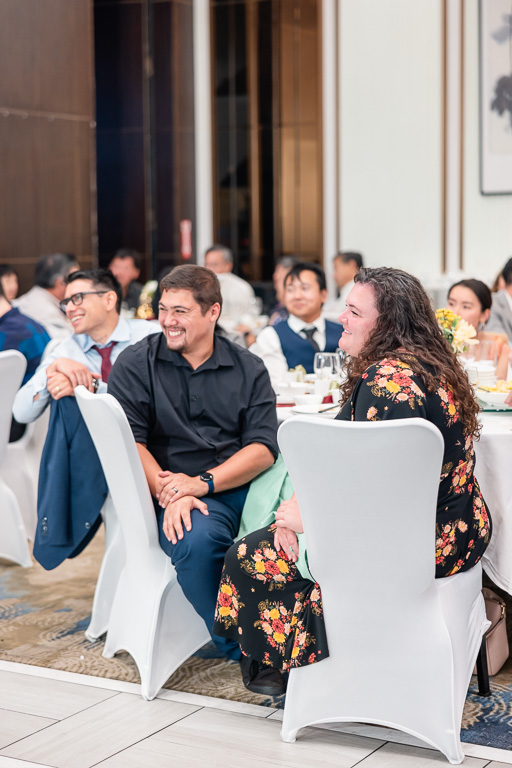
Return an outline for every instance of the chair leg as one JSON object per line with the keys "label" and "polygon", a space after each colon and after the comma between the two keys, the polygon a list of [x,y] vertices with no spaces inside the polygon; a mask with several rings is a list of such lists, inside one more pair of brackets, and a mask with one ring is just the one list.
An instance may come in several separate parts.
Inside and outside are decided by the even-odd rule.
{"label": "chair leg", "polygon": [[480,649],[476,662],[478,685],[478,694],[483,697],[488,697],[492,695],[490,688],[489,679],[487,660],[486,637],[484,633]]}

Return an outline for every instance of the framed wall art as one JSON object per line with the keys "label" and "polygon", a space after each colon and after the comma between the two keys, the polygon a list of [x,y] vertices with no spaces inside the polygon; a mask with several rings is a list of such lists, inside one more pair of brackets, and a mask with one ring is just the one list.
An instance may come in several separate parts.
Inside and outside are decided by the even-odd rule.
{"label": "framed wall art", "polygon": [[512,194],[512,0],[480,0],[480,22],[479,26],[480,40],[480,175],[481,191],[483,195],[504,194]]}

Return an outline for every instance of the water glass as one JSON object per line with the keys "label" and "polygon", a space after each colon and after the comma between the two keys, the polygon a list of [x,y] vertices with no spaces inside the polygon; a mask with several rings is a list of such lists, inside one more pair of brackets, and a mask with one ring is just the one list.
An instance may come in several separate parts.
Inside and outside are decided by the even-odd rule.
{"label": "water glass", "polygon": [[316,352],[314,359],[314,372],[318,379],[328,379],[334,375],[337,362],[335,357],[332,353]]}

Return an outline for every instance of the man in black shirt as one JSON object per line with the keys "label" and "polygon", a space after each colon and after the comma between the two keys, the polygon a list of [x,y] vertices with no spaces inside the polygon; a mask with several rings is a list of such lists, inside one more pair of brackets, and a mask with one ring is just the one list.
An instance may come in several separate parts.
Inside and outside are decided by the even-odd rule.
{"label": "man in black shirt", "polygon": [[[217,278],[209,269],[183,264],[162,279],[159,318],[163,331],[132,346],[120,355],[109,376],[109,390],[121,403],[132,429],[157,511],[161,546],[171,558],[184,593],[211,631],[219,582],[225,554],[238,532],[240,517],[250,481],[273,463],[278,452],[275,398],[265,366],[259,358],[215,333],[215,326],[221,311],[222,299]],[[212,636],[215,643],[229,658],[238,659],[241,651],[235,642]]]}

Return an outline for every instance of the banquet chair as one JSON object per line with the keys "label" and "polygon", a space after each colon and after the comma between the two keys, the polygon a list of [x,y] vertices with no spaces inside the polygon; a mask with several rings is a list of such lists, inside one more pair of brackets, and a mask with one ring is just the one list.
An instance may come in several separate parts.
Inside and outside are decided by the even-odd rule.
{"label": "banquet chair", "polygon": [[482,573],[480,564],[465,572],[443,579],[435,579],[435,516],[443,454],[443,438],[437,428],[424,419],[395,420],[376,423],[331,421],[316,417],[294,417],[280,426],[278,441],[298,499],[305,532],[309,568],[321,587],[329,657],[309,666],[291,669],[281,732],[283,741],[293,742],[300,727],[327,722],[365,722],[403,730],[440,750],[453,765],[463,761],[460,733],[464,701],[487,622],[481,589]]}
{"label": "banquet chair", "polygon": [[203,621],[185,597],[177,580],[174,566],[159,545],[156,515],[143,469],[132,433],[123,410],[115,398],[107,394],[91,394],[83,385],[74,389],[77,402],[98,453],[109,489],[112,505],[106,512],[106,529],[113,519],[114,531],[106,548],[102,569],[106,574],[95,596],[96,607],[104,614],[109,613],[104,657],[111,658],[120,650],[125,650],[132,656],[139,670],[142,696],[151,700],[170,676],[183,662],[209,639],[209,634]]}
{"label": "banquet chair", "polygon": [[[37,493],[40,463],[47,432],[50,412],[48,407],[35,421],[27,424],[25,432],[19,440],[8,444],[6,455],[1,467],[0,472],[5,482],[14,493],[18,501],[26,531],[28,539],[34,540],[37,523]],[[52,339],[48,342],[40,362],[44,363],[46,359],[60,343],[59,339]]]}
{"label": "banquet chair", "polygon": [[32,561],[28,545],[26,532],[18,502],[14,493],[5,482],[2,475],[2,471],[7,452],[12,416],[12,406],[15,395],[21,384],[26,368],[26,358],[16,350],[0,351],[0,380],[2,384],[2,396],[0,400],[0,557],[4,558],[25,567],[31,567]]}
{"label": "banquet chair", "polygon": [[3,479],[14,493],[18,501],[28,539],[34,540],[37,522],[37,492],[40,462],[48,426],[50,409],[48,407],[36,421],[27,424],[24,435],[18,440],[8,444],[5,458],[0,471]]}

